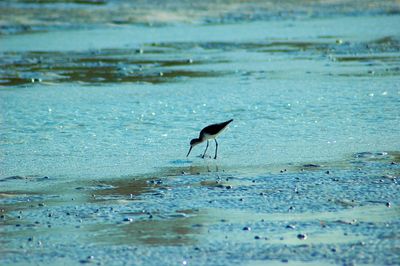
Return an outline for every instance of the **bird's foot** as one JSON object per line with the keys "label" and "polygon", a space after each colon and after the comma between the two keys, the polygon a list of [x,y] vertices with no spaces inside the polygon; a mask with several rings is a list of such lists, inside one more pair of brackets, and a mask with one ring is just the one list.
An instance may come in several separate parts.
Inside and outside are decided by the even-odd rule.
{"label": "bird's foot", "polygon": [[215,156],[214,159],[217,159],[217,156]]}

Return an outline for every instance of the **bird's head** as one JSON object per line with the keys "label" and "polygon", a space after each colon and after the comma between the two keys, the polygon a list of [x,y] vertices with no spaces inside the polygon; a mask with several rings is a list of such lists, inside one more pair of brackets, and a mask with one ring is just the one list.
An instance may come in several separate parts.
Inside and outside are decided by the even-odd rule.
{"label": "bird's head", "polygon": [[190,142],[190,148],[188,153],[187,156],[188,157],[193,147],[197,145],[202,142],[200,139],[192,139]]}

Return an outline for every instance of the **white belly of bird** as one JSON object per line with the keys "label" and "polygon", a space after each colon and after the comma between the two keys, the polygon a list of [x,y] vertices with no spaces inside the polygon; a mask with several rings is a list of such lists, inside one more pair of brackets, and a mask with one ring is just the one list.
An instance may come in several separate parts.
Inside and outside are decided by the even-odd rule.
{"label": "white belly of bird", "polygon": [[222,132],[222,129],[219,133],[212,135],[208,134],[204,134],[204,138],[205,140],[214,139]]}

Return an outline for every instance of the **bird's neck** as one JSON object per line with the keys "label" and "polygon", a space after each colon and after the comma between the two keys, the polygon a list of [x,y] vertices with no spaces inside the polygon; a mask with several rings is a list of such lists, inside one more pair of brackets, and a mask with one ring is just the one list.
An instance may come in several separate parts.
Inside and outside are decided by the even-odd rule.
{"label": "bird's neck", "polygon": [[205,141],[206,140],[204,136],[202,136],[200,137],[194,140],[196,140],[196,143],[200,143]]}

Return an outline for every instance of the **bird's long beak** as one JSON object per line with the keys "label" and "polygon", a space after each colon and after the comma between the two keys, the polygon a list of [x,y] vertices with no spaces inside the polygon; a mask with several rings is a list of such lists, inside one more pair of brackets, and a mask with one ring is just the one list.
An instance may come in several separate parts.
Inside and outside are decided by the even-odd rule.
{"label": "bird's long beak", "polygon": [[188,157],[193,147],[194,146],[190,146],[189,152],[188,153],[186,157]]}

